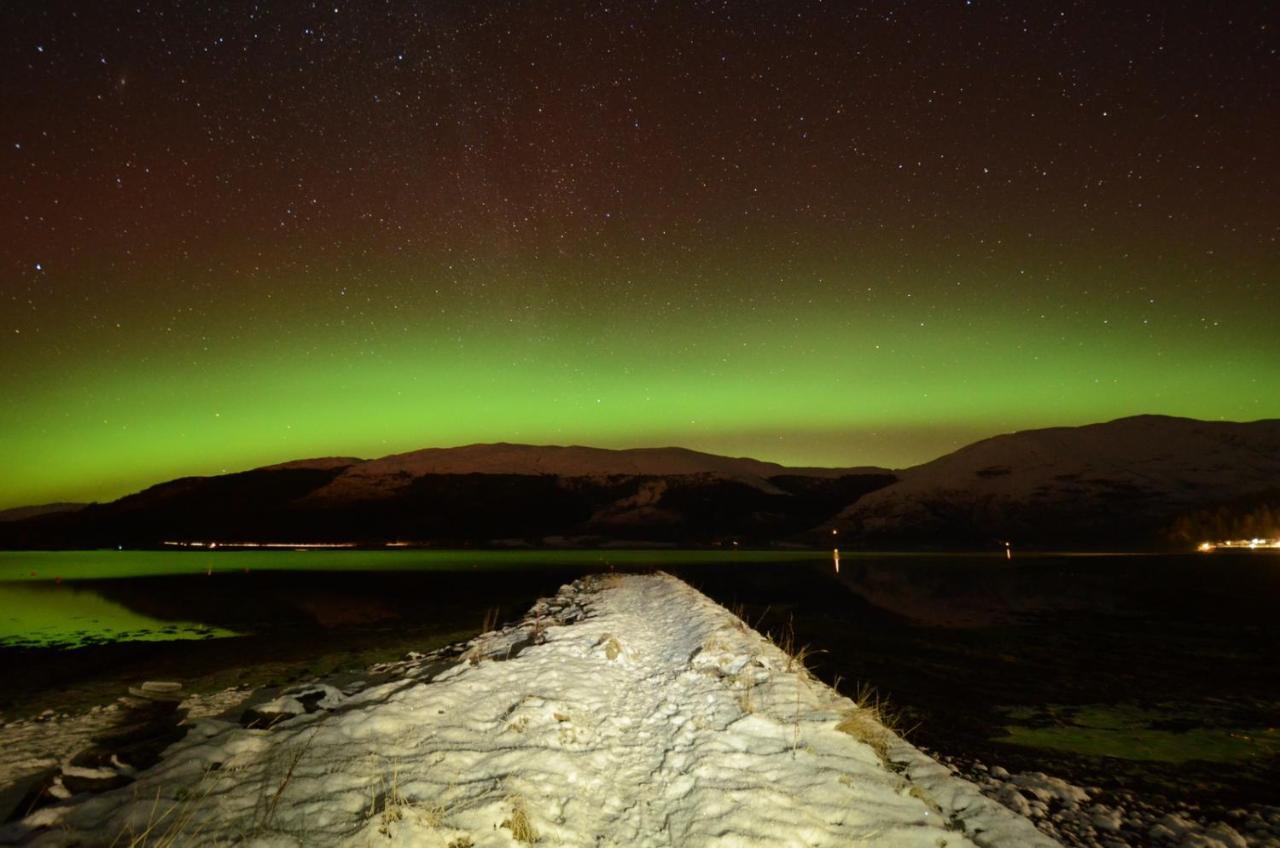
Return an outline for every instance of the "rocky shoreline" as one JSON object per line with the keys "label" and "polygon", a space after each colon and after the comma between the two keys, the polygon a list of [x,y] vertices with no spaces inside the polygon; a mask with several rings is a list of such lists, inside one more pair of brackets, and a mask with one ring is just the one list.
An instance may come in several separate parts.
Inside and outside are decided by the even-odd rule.
{"label": "rocky shoreline", "polygon": [[[182,749],[189,731],[207,734],[209,725],[237,725],[252,734],[286,729],[294,724],[328,720],[359,707],[362,695],[389,687],[393,692],[427,683],[455,669],[509,660],[534,647],[546,644],[548,628],[566,628],[593,614],[585,587],[595,581],[579,581],[553,598],[540,600],[524,619],[473,639],[424,654],[411,654],[402,661],[375,665],[360,675],[344,675],[282,688],[234,689],[183,698],[175,685],[156,682],[136,688],[117,702],[74,717],[49,711],[35,718],[10,722],[0,729],[0,786],[4,786],[2,815],[33,813],[42,805],[75,805],[138,780],[170,744]],[[1223,822],[1188,804],[1173,804],[1164,799],[1076,786],[1065,780],[1038,772],[1010,773],[999,766],[934,754],[949,775],[960,775],[990,799],[1031,822],[1051,841],[1083,848],[1123,848],[1146,845],[1174,848],[1280,847],[1280,808],[1261,806],[1231,811]],[[910,754],[905,765],[894,766],[901,775],[910,772]],[[21,838],[41,839],[38,827]],[[993,844],[972,833],[978,845]],[[13,825],[2,836],[17,835]],[[958,817],[952,826],[964,830]]]}
{"label": "rocky shoreline", "polygon": [[1226,821],[1205,813],[1197,805],[1129,792],[1109,792],[1097,787],[1081,787],[1042,772],[1011,773],[1000,766],[933,753],[936,758],[978,786],[983,793],[1033,821],[1042,832],[1071,848],[1137,848],[1142,845],[1163,848],[1280,848],[1280,806],[1258,805],[1228,811]]}
{"label": "rocky shoreline", "polygon": [[870,838],[884,845],[1050,846],[1026,819],[979,795],[976,788],[879,725],[874,715],[813,678],[800,662],[684,583],[665,575],[586,578],[537,603],[525,619],[453,648],[373,668],[369,679],[300,686],[239,704],[237,720],[187,717],[187,734],[129,786],[57,801],[0,830],[0,839],[51,845],[92,844],[95,837],[142,832],[159,806],[185,827],[184,845],[252,838],[299,845],[382,843],[390,836],[424,845],[510,846],[545,839],[547,844],[700,845],[734,833],[742,845],[776,845],[801,837],[810,845],[843,845]]}

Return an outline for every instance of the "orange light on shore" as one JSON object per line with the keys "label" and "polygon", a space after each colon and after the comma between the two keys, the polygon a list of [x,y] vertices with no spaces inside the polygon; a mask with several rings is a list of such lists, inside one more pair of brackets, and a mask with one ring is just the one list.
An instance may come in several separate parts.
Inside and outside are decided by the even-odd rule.
{"label": "orange light on shore", "polygon": [[293,543],[281,542],[214,542],[192,541],[162,541],[163,546],[215,549],[220,548],[250,549],[255,548],[300,550],[304,549],[346,549],[356,547],[356,543],[336,543],[314,542]]}
{"label": "orange light on shore", "polygon": [[1198,551],[1207,553],[1219,549],[1250,550],[1280,550],[1280,538],[1252,538],[1250,539],[1229,540],[1213,542],[1206,541],[1197,546]]}

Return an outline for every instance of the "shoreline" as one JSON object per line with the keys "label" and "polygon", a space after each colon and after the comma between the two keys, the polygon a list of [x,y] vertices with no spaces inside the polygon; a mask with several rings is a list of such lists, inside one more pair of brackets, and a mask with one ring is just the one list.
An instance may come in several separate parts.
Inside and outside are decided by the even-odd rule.
{"label": "shoreline", "polygon": [[[468,838],[476,845],[509,845],[520,838],[521,820],[552,844],[591,844],[602,832],[621,844],[709,844],[716,839],[707,826],[741,831],[746,844],[781,844],[803,832],[812,844],[843,844],[875,834],[887,844],[1016,845],[1053,845],[1027,821],[997,804],[877,724],[866,725],[872,745],[836,728],[860,708],[809,675],[798,663],[715,603],[670,575],[585,578],[538,602],[520,623],[470,640],[457,658],[419,657],[380,668],[391,681],[348,692],[326,689],[326,708],[284,719],[266,731],[204,717],[131,787],[43,809],[0,836],[35,836],[35,844],[56,844],[69,833],[119,833],[142,827],[156,793],[176,810],[195,793],[207,801],[183,809],[203,841],[264,828],[252,819],[252,792],[266,788],[277,756],[307,744],[287,794],[280,794],[269,830],[287,845],[386,839],[385,829],[433,844]],[[404,803],[389,822],[386,786],[379,810],[377,782],[393,779]],[[321,828],[301,841],[284,831],[304,824]],[[315,792],[333,814],[316,819]],[[335,766],[348,773],[335,783],[329,776]],[[669,841],[679,821],[685,838]],[[966,833],[987,834],[974,843]]]}
{"label": "shoreline", "polygon": [[[980,762],[972,755],[933,754],[949,773],[962,775],[986,796],[1028,816],[1044,831],[1067,845],[1112,846],[1140,844],[1177,845],[1194,838],[1199,846],[1231,848],[1242,845],[1280,846],[1280,808],[1257,805],[1237,810],[1201,811],[1198,805],[1152,796],[1079,787],[1060,777],[1062,773],[1051,767],[1052,776],[1036,770],[1025,755],[1014,758],[1025,770],[1011,774],[998,765]],[[410,659],[378,663],[362,674],[323,677],[301,684],[299,675],[272,686],[220,690],[194,695],[183,702],[193,727],[212,721],[234,724],[247,707],[324,687],[324,691],[338,690],[342,699],[380,683],[419,677],[424,666],[455,658],[496,638],[508,640],[508,648],[524,638],[510,635],[559,626],[547,612],[570,588],[584,584],[579,579],[552,598],[541,598],[521,621],[461,643],[450,644],[426,654],[411,654]],[[31,734],[42,734],[56,743],[56,756],[48,756],[52,748],[46,747],[44,761],[27,763],[45,768],[68,759],[93,736],[119,719],[114,706],[100,704],[76,717],[52,715],[42,720],[18,720],[0,729],[9,768],[0,773],[0,785],[14,773],[15,755],[35,747]],[[745,629],[739,620],[693,589],[692,594]],[[752,631],[752,635],[776,651],[776,647]],[[586,581],[621,579],[601,576]]]}

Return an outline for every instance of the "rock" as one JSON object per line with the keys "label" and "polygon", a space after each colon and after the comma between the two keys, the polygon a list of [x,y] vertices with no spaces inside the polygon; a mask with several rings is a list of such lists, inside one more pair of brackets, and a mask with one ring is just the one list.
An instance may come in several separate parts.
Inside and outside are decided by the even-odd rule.
{"label": "rock", "polygon": [[1025,817],[1029,817],[1033,814],[1030,805],[1026,797],[1010,784],[1005,784],[997,791],[995,796],[997,801],[1014,812]]}
{"label": "rock", "polygon": [[98,747],[112,749],[128,746],[147,739],[168,734],[177,727],[181,716],[175,712],[163,720],[150,719],[146,717],[129,716],[130,720],[114,726],[93,737],[91,741]]}
{"label": "rock", "polygon": [[180,706],[180,701],[168,699],[162,700],[143,699],[132,696],[123,696],[118,702],[120,716],[118,720],[124,722],[154,721],[175,722],[180,720],[186,713]]}
{"label": "rock", "polygon": [[1000,766],[995,766],[990,769],[990,774],[995,778],[1001,780],[1007,780],[1010,778],[1010,774],[1007,770]]}
{"label": "rock", "polygon": [[131,687],[131,692],[141,698],[149,698],[153,701],[182,701],[183,696],[182,685],[172,680],[148,680],[135,689]]}
{"label": "rock", "polygon": [[88,792],[99,792],[117,788],[131,782],[136,772],[154,765],[165,749],[185,736],[188,728],[181,724],[187,713],[179,707],[181,685],[174,683],[149,681],[139,686],[129,688],[129,694],[118,699],[121,709],[118,722],[92,737],[90,745],[76,753],[62,768],[56,789],[66,795]]}
{"label": "rock", "polygon": [[0,788],[0,823],[6,823],[20,819],[41,806],[55,799],[47,793],[60,771],[56,766],[27,774]]}
{"label": "rock", "polygon": [[181,683],[169,681],[146,681],[139,688],[146,693],[148,697],[165,696],[170,697],[181,694],[183,687]]}
{"label": "rock", "polygon": [[69,762],[72,767],[94,769],[111,765],[113,753],[106,749],[95,746],[91,746],[76,753]]}
{"label": "rock", "polygon": [[1091,826],[1096,830],[1112,833],[1118,833],[1122,826],[1121,812],[1116,809],[1111,809],[1097,805],[1090,820]]}
{"label": "rock", "polygon": [[241,715],[240,723],[243,727],[263,729],[268,728],[287,720],[307,713],[306,706],[294,697],[282,697],[271,701],[247,708]]}
{"label": "rock", "polygon": [[74,794],[85,792],[101,792],[125,786],[133,780],[132,776],[108,768],[92,769],[80,768],[73,766],[63,766],[61,781],[66,790]]}
{"label": "rock", "polygon": [[1174,839],[1180,840],[1200,829],[1197,823],[1186,817],[1171,812],[1158,820],[1157,826],[1163,826],[1172,834]]}
{"label": "rock", "polygon": [[113,753],[120,762],[138,770],[146,769],[158,762],[164,750],[185,737],[188,727],[175,725],[126,746],[122,746]]}
{"label": "rock", "polygon": [[329,710],[336,708],[342,704],[346,697],[343,692],[332,686],[323,684],[315,684],[290,690],[286,693],[302,704],[306,712],[311,713],[322,709]]}
{"label": "rock", "polygon": [[1028,773],[1020,773],[1012,778],[1012,783],[1024,792],[1033,796],[1046,805],[1055,801],[1066,807],[1072,808],[1089,800],[1089,796],[1084,790],[1061,779],[1047,775],[1041,772],[1032,772]]}
{"label": "rock", "polygon": [[182,700],[183,696],[180,691],[174,692],[166,691],[162,692],[158,691],[151,691],[145,688],[148,684],[143,684],[143,686],[128,688],[129,694],[135,698],[141,699],[152,702],[171,702],[175,705]]}
{"label": "rock", "polygon": [[1248,841],[1232,827],[1224,823],[1215,823],[1207,828],[1202,834],[1210,841],[1205,843],[1206,848],[1243,848],[1248,848]]}

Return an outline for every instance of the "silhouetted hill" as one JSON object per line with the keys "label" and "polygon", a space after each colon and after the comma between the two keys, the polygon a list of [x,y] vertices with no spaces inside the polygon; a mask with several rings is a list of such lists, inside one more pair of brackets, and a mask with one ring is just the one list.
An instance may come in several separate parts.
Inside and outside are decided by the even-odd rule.
{"label": "silhouetted hill", "polygon": [[86,503],[60,502],[46,504],[18,507],[0,510],[0,522],[19,521],[43,515],[75,511],[83,508]]}
{"label": "silhouetted hill", "polygon": [[225,476],[180,478],[106,504],[93,504],[74,514],[41,517],[0,528],[0,543],[9,546],[152,546],[168,541],[381,542],[396,540],[453,545],[563,542],[589,544],[620,540],[673,543],[762,542],[795,536],[831,516],[857,497],[896,479],[884,469],[789,469],[781,465],[670,448],[615,451],[577,447],[546,447],[500,444],[426,450],[368,461],[346,458],[295,461]]}
{"label": "silhouetted hill", "polygon": [[1079,427],[1029,430],[983,440],[926,464],[897,472],[898,481],[854,502],[829,524],[845,537],[871,546],[936,544],[986,546],[1011,540],[1015,545],[1085,547],[1158,544],[1173,537],[1173,526],[1180,517],[1229,504],[1243,510],[1275,493],[1280,475],[1280,420],[1247,423],[1215,422],[1150,415]]}
{"label": "silhouetted hill", "polygon": [[1262,534],[1273,517],[1280,470],[1280,421],[1208,422],[1159,416],[1140,416],[1081,427],[1031,430],[986,439],[928,463],[898,472],[877,468],[795,468],[674,448],[628,450],[499,444],[423,450],[371,460],[336,457],[294,461],[235,474],[176,479],[106,504],[0,523],[0,545],[11,547],[150,546],[166,541],[351,542],[376,544],[395,540],[437,545],[602,544],[627,541],[678,544],[805,542],[826,546],[834,537],[845,547],[993,547],[1008,539],[1019,547],[1133,547],[1187,543],[1189,535],[1210,528],[1246,528]]}

